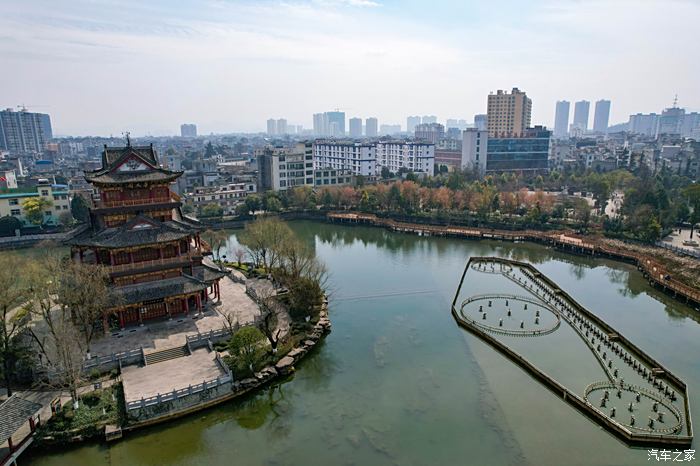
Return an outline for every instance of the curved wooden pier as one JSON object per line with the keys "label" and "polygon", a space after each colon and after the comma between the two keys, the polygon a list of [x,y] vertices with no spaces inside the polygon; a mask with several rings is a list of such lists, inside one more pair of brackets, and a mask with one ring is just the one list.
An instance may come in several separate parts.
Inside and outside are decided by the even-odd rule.
{"label": "curved wooden pier", "polygon": [[[575,301],[572,297],[534,267],[527,263],[494,257],[473,257],[467,262],[452,303],[451,311],[457,323],[487,343],[507,357],[563,399],[594,421],[629,444],[644,446],[662,446],[685,447],[691,445],[693,436],[688,393],[688,389],[685,383],[602,320]],[[531,277],[533,285],[529,288],[545,305],[549,305],[553,311],[558,312],[577,330],[576,322],[580,323],[578,328],[592,328],[583,326],[589,323],[593,324],[598,333],[606,342],[612,353],[614,345],[618,351],[623,348],[625,361],[635,359],[634,368],[641,374],[641,362],[648,368],[648,380],[653,390],[637,386],[609,376],[609,381],[592,383],[587,389],[583,397],[575,393],[500,340],[498,336],[473,323],[460,312],[464,306],[458,304],[463,283],[470,266],[478,263],[503,264],[521,269],[525,276]],[[672,391],[669,396],[669,387],[674,387],[683,398],[682,405],[676,409],[683,427],[677,432],[671,432],[667,429],[649,429],[639,426],[631,427],[618,420],[615,415],[609,416],[591,403],[588,397],[591,390],[601,389],[606,383],[608,388],[632,391],[667,402],[675,401],[675,395]],[[644,377],[647,378],[647,370],[644,368]],[[654,390],[659,390],[661,394],[656,394]],[[580,324],[585,318],[586,324]],[[638,367],[636,361],[641,361]],[[523,287],[528,288],[523,282]]]}
{"label": "curved wooden pier", "polygon": [[492,239],[508,241],[528,241],[543,244],[572,253],[614,259],[633,264],[640,270],[651,285],[661,289],[675,298],[696,308],[700,307],[700,291],[675,279],[670,272],[653,258],[632,251],[615,248],[562,232],[545,232],[532,230],[512,231],[453,226],[441,226],[400,222],[370,214],[342,212],[331,212],[327,214],[327,219],[332,222],[352,224],[364,224],[383,227],[393,231],[428,236],[440,236],[470,239]]}

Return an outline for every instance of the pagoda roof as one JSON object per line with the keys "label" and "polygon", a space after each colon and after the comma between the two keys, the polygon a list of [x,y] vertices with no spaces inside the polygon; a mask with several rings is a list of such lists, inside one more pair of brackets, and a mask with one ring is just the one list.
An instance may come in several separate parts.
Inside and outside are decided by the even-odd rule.
{"label": "pagoda roof", "polygon": [[206,259],[204,259],[201,265],[193,268],[193,276],[199,280],[209,284],[227,275],[230,272],[223,270],[223,271],[213,265],[210,265]]}
{"label": "pagoda roof", "polygon": [[182,276],[149,282],[123,286],[114,288],[114,291],[118,298],[118,306],[123,306],[135,304],[146,301],[193,293],[206,289],[210,285],[189,275],[182,275]]}
{"label": "pagoda roof", "polygon": [[104,147],[102,158],[102,167],[97,170],[85,172],[85,178],[88,182],[105,185],[115,185],[127,183],[152,182],[166,182],[173,181],[185,172],[179,171],[170,171],[159,166],[157,155],[153,146],[133,146],[129,144],[124,147]]}
{"label": "pagoda roof", "polygon": [[65,242],[70,245],[112,248],[120,248],[161,243],[179,240],[187,237],[195,231],[193,227],[175,220],[162,222],[147,216],[139,215],[123,224],[115,227],[106,228],[98,231],[88,228],[77,230],[76,234]]}

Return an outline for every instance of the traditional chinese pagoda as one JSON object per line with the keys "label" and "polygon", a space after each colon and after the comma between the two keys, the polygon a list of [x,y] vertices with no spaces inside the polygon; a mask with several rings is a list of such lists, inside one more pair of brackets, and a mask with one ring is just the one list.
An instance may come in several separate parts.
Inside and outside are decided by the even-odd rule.
{"label": "traditional chinese pagoda", "polygon": [[132,146],[128,137],[126,147],[104,147],[101,169],[85,173],[85,179],[99,190],[99,198],[90,210],[90,221],[69,240],[73,260],[107,267],[117,299],[114,307],[107,311],[104,322],[105,327],[120,328],[154,319],[161,319],[202,311],[211,294],[213,299],[219,298],[219,280],[225,273],[203,263],[203,257],[210,253],[210,248],[200,237],[201,227],[198,222],[183,215],[179,198],[168,186],[184,172],[172,171],[160,167],[154,146]]}

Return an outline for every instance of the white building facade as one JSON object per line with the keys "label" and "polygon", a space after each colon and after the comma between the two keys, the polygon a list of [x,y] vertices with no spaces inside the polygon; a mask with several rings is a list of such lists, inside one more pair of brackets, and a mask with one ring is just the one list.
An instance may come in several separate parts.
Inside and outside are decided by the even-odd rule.
{"label": "white building facade", "polygon": [[435,145],[427,142],[405,141],[381,141],[376,143],[376,164],[377,174],[380,174],[382,167],[386,167],[393,173],[398,173],[400,169],[404,168],[410,172],[419,173],[426,173],[430,175],[434,174],[435,154]]}
{"label": "white building facade", "polygon": [[318,170],[327,168],[350,172],[355,175],[360,175],[368,177],[376,175],[376,148],[375,144],[362,143],[343,141],[331,141],[319,140],[314,143],[314,168]]}
{"label": "white building facade", "polygon": [[488,146],[488,131],[475,128],[468,128],[462,132],[462,151],[461,168],[471,170],[483,175],[486,169],[486,162]]}

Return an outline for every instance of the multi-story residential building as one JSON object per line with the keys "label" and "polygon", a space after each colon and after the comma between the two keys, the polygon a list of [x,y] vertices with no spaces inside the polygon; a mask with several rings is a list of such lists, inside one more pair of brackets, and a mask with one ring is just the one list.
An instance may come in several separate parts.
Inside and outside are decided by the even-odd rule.
{"label": "multi-story residential building", "polygon": [[556,106],[555,112],[555,116],[554,137],[557,139],[564,139],[568,136],[568,132],[570,107],[570,102],[563,100],[565,101],[557,101]]}
{"label": "multi-story residential building", "polygon": [[574,110],[574,114],[573,118],[572,129],[576,129],[583,132],[587,131],[588,127],[589,114],[590,106],[590,101],[582,100],[575,103]]}
{"label": "multi-story residential building", "polygon": [[393,173],[397,173],[402,169],[416,173],[423,173],[431,175],[434,173],[435,159],[435,145],[431,143],[420,141],[408,141],[399,140],[395,141],[380,141],[376,143],[376,166],[377,174],[381,174],[381,168],[386,167]]}
{"label": "multi-story residential building", "polygon": [[0,217],[9,216],[13,216],[19,219],[25,225],[31,225],[25,217],[25,213],[22,207],[23,201],[29,198],[40,198],[44,199],[50,203],[45,209],[43,223],[50,225],[57,225],[61,214],[65,212],[70,212],[70,202],[68,186],[52,184],[46,179],[40,179],[38,185],[33,188],[27,189],[10,189],[0,193]]}
{"label": "multi-story residential building", "polygon": [[382,135],[395,135],[401,133],[401,125],[397,124],[396,125],[388,124],[381,124],[379,133]]}
{"label": "multi-story residential building", "polygon": [[362,118],[349,118],[349,136],[352,138],[362,138]]}
{"label": "multi-story residential building", "polygon": [[551,143],[551,132],[540,125],[533,128],[529,128],[519,137],[493,138],[489,136],[488,141],[486,163],[486,172],[502,172],[506,171],[527,172],[548,172]]}
{"label": "multi-story residential building", "polygon": [[328,136],[335,137],[341,137],[345,135],[345,113],[338,111],[334,111],[330,112],[326,112],[326,116],[328,124]]}
{"label": "multi-story residential building", "polygon": [[463,130],[467,128],[467,121],[463,119],[447,119],[446,123],[446,127],[448,130],[451,129],[457,129],[461,132]]}
{"label": "multi-story residential building", "polygon": [[228,183],[224,185],[205,187],[197,187],[191,195],[193,206],[198,209],[210,204],[216,204],[223,208],[224,215],[234,215],[236,212],[236,207],[244,201],[246,196],[256,192],[256,183],[240,183]]}
{"label": "multi-story residential building", "polygon": [[444,138],[445,130],[444,126],[438,123],[423,123],[416,126],[415,133],[415,138],[418,139],[427,141],[435,145],[440,139]]}
{"label": "multi-story residential building", "polygon": [[314,167],[316,170],[327,169],[334,169],[349,172],[355,175],[361,175],[367,177],[373,177],[376,173],[376,145],[373,143],[364,143],[349,141],[333,141],[317,140],[313,146],[313,157]]}
{"label": "multi-story residential building", "polygon": [[421,122],[422,124],[426,124],[437,123],[437,116],[433,115],[424,115]]}
{"label": "multi-story residential building", "polygon": [[604,133],[608,130],[609,120],[611,101],[609,100],[602,99],[597,101],[595,105],[593,127],[593,131],[600,133]]}
{"label": "multi-story residential building", "polygon": [[377,118],[371,117],[366,119],[365,124],[365,136],[368,138],[378,137],[378,122]]}
{"label": "multi-story residential building", "polygon": [[488,129],[488,116],[485,114],[478,114],[474,115],[474,127],[480,131],[487,131]]}
{"label": "multi-story residential building", "polygon": [[634,133],[652,137],[656,135],[659,121],[659,115],[655,113],[645,114],[639,113],[634,115],[631,115],[628,123],[628,131]]}
{"label": "multi-story residential building", "polygon": [[319,136],[325,136],[325,132],[326,132],[324,124],[324,113],[317,113],[313,115],[313,131],[314,135]]}
{"label": "multi-story residential building", "polygon": [[271,118],[267,120],[267,129],[266,131],[267,135],[274,136],[272,135],[277,135],[277,120]]}
{"label": "multi-story residential building", "polygon": [[407,132],[412,134],[415,130],[416,126],[420,125],[422,123],[421,118],[420,116],[411,116],[407,117]]}
{"label": "multi-story residential building", "polygon": [[319,169],[314,171],[314,187],[323,187],[345,185],[354,185],[356,177],[351,172],[342,170],[330,169]]}
{"label": "multi-story residential building", "polygon": [[196,138],[197,136],[197,128],[196,124],[182,124],[180,127],[181,137],[186,138]]}
{"label": "multi-story residential building", "polygon": [[281,118],[276,121],[276,134],[281,135],[289,134],[288,133],[287,120],[283,118]]}
{"label": "multi-story residential building", "polygon": [[657,137],[663,134],[668,135],[678,135],[680,136],[683,124],[685,113],[685,109],[674,106],[674,107],[664,109],[659,117],[657,131],[656,135]]}
{"label": "multi-story residential building", "polygon": [[50,119],[49,115],[45,114],[35,113],[26,111],[26,109],[16,112],[9,108],[0,112],[0,150],[6,150],[12,153],[40,153],[45,149],[48,142],[53,137]]}
{"label": "multi-story residential building", "polygon": [[527,96],[525,92],[521,91],[517,88],[513,88],[511,93],[502,90],[498,90],[495,94],[489,94],[487,104],[487,124],[490,137],[515,137],[521,135],[530,125],[531,119],[532,101]]}
{"label": "multi-story residential building", "polygon": [[463,131],[462,140],[462,148],[460,162],[460,168],[471,170],[483,175],[486,169],[486,164],[488,144],[488,131],[475,128],[468,128]]}
{"label": "multi-story residential building", "polygon": [[301,142],[292,147],[266,147],[257,154],[258,172],[258,190],[263,191],[271,190],[278,191],[283,191],[293,187],[306,185],[313,186],[314,182],[314,148],[312,142]]}

